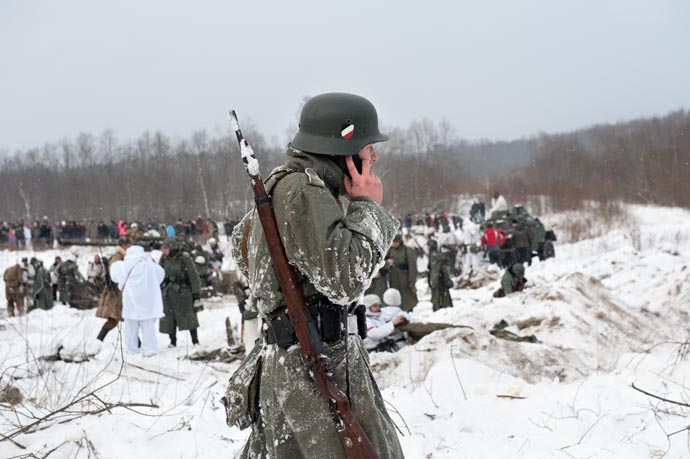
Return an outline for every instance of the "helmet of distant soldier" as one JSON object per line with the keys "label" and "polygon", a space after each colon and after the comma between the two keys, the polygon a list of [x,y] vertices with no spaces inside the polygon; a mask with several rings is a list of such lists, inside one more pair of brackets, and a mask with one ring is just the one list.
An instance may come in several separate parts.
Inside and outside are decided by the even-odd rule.
{"label": "helmet of distant soldier", "polygon": [[524,276],[525,270],[524,265],[521,263],[517,263],[512,266],[513,273],[521,277]]}
{"label": "helmet of distant soldier", "polygon": [[172,238],[168,238],[163,241],[162,246],[163,248],[167,248],[171,250],[177,250],[179,246],[177,240],[176,240]]}
{"label": "helmet of distant soldier", "polygon": [[299,130],[291,142],[291,146],[295,149],[311,153],[338,156],[352,156],[357,154],[367,145],[388,140],[379,130],[378,123],[378,116],[375,108],[369,100],[357,95],[346,93],[325,93],[311,98],[306,102],[301,112]]}
{"label": "helmet of distant soldier", "polygon": [[205,259],[203,256],[199,255],[194,260],[195,263],[201,265],[205,264]]}
{"label": "helmet of distant soldier", "polygon": [[217,242],[215,238],[212,237],[208,239],[208,241],[209,245],[213,245],[217,244]]}

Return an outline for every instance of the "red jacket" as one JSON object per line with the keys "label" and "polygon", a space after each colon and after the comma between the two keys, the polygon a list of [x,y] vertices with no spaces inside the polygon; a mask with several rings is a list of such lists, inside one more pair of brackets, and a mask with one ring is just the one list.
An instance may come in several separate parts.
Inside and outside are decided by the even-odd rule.
{"label": "red jacket", "polygon": [[491,228],[487,228],[482,236],[481,241],[482,246],[490,246],[497,245],[501,246],[505,241],[505,236],[503,230],[499,229]]}

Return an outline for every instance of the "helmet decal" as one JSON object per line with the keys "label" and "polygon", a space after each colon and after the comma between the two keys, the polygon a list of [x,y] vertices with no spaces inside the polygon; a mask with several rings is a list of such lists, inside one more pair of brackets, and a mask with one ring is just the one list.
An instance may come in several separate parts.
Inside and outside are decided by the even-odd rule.
{"label": "helmet decal", "polygon": [[353,136],[354,132],[354,124],[343,124],[341,134],[342,138],[346,139],[350,139]]}

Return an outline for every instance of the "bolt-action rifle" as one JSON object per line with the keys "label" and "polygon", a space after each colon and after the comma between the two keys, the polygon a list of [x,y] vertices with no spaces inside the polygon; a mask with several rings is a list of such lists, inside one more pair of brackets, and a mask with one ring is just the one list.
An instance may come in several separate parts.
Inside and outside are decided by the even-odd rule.
{"label": "bolt-action rifle", "polygon": [[279,232],[270,196],[266,193],[259,171],[259,164],[250,145],[242,134],[236,114],[233,109],[230,113],[230,120],[238,141],[243,162],[252,183],[257,211],[263,230],[269,251],[287,307],[289,318],[295,330],[301,351],[301,356],[305,366],[317,389],[328,403],[332,419],[344,449],[347,459],[378,459],[378,456],[366,434],[354,415],[346,395],[336,387],[333,377],[333,366],[325,351],[310,314],[306,313],[307,307],[296,272],[289,263]]}

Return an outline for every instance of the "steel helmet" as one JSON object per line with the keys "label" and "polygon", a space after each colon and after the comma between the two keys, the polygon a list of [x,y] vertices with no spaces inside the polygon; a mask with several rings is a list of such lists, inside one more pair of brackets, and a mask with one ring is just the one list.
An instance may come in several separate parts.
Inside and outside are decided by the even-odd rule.
{"label": "steel helmet", "polygon": [[378,126],[378,116],[375,108],[369,100],[357,95],[345,93],[326,93],[311,98],[306,102],[301,112],[299,130],[291,142],[291,146],[296,149],[312,153],[339,156],[352,156],[358,154],[361,149],[370,144],[389,140],[386,136],[380,133]]}
{"label": "steel helmet", "polygon": [[167,248],[174,251],[179,249],[179,245],[177,240],[172,238],[168,238],[163,241],[162,246],[163,248]]}
{"label": "steel helmet", "polygon": [[524,275],[525,271],[524,265],[521,263],[517,263],[512,266],[513,273],[521,277]]}

